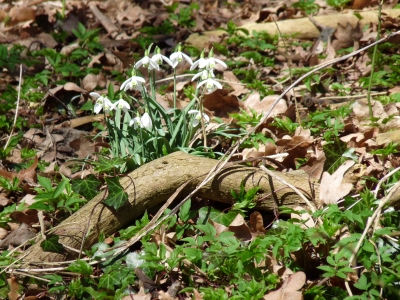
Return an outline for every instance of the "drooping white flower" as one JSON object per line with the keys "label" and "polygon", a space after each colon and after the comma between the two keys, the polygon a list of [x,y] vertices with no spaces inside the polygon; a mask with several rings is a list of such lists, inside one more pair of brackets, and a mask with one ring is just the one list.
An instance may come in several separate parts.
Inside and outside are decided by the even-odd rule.
{"label": "drooping white flower", "polygon": [[132,75],[132,77],[123,82],[120,88],[120,90],[124,90],[126,91],[130,89],[133,90],[135,89],[140,91],[141,92],[142,92],[144,88],[143,83],[145,83],[145,79],[142,79],[144,78],[138,76]]}
{"label": "drooping white flower", "polygon": [[118,109],[117,108],[121,109],[126,113],[127,113],[130,107],[130,106],[125,100],[121,99],[118,100],[118,101],[113,104],[111,109],[114,110]]}
{"label": "drooping white flower", "polygon": [[134,65],[135,69],[137,69],[141,66],[143,65],[143,67],[147,68],[150,70],[154,69],[159,70],[159,66],[158,63],[151,58],[149,56],[150,50],[152,46],[152,44],[148,47],[149,48],[145,50],[144,57],[140,60]]}
{"label": "drooping white flower", "polygon": [[[192,125],[195,127],[199,125],[201,121],[200,119],[201,117],[200,111],[196,110],[190,110],[189,109],[188,114],[195,114]],[[203,119],[205,123],[208,123],[210,120],[209,116],[207,114],[203,113]]]}
{"label": "drooping white flower", "polygon": [[207,64],[207,60],[205,59],[204,58],[204,49],[201,54],[199,59],[193,63],[193,64],[190,68],[190,70],[194,70],[197,66],[199,69],[203,69],[206,68]]}
{"label": "drooping white flower", "polygon": [[141,118],[139,116],[132,119],[129,124],[131,126],[133,125],[135,129],[139,128],[137,127],[144,128],[150,131],[152,128],[152,121],[148,113],[146,111]]}
{"label": "drooping white flower", "polygon": [[209,70],[205,69],[201,71],[195,75],[193,77],[191,81],[193,81],[197,79],[199,77],[202,79],[200,80],[205,80],[210,77],[212,78],[215,77],[212,69]]}
{"label": "drooping white flower", "polygon": [[213,57],[209,57],[206,61],[206,68],[213,69],[215,68],[216,64],[217,63],[221,65],[226,68],[228,66],[221,60]]}
{"label": "drooping white flower", "polygon": [[193,63],[193,62],[190,57],[181,51],[181,44],[179,43],[177,47],[177,51],[171,54],[170,56],[170,60],[171,60],[173,64],[172,67],[175,68],[178,64],[178,63],[183,61],[183,59],[187,61],[192,67]]}
{"label": "drooping white flower", "polygon": [[154,69],[158,70],[160,69],[158,64],[156,63],[158,62],[153,61],[149,56],[145,55],[142,59],[137,62],[135,62],[137,63],[133,66],[137,69],[142,66],[146,68],[149,68],[150,70]]}
{"label": "drooping white flower", "polygon": [[98,115],[103,108],[106,114],[107,113],[112,110],[112,106],[113,106],[112,102],[106,97],[99,94],[95,92],[91,92],[90,95],[92,97],[96,99],[96,102],[94,108],[94,112]]}
{"label": "drooping white flower", "polygon": [[173,64],[169,58],[161,54],[161,51],[159,47],[156,47],[155,52],[151,59],[159,65],[161,65],[163,61],[167,62],[172,68]]}
{"label": "drooping white flower", "polygon": [[207,93],[211,93],[215,91],[217,89],[222,89],[222,85],[217,81],[210,77],[207,79],[202,81],[197,84],[197,89],[201,87],[201,86],[205,84],[205,88],[207,89]]}

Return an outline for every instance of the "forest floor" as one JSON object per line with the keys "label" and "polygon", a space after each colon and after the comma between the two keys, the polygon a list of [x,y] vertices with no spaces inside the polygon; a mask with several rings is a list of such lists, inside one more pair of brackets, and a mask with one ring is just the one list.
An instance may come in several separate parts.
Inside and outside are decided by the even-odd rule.
{"label": "forest floor", "polygon": [[[372,0],[226,1],[123,1],[0,1],[0,261],[0,298],[23,299],[398,299],[400,295],[399,203],[400,153],[400,5],[395,1],[386,1],[382,6]],[[188,174],[184,163],[172,174],[161,171],[168,159],[175,159],[177,150],[200,157],[192,167],[199,173],[204,166],[212,179],[219,173],[211,170],[213,163],[241,165],[276,180],[282,187],[249,187],[245,181],[219,194],[201,191],[202,181],[179,197],[172,193],[185,187],[178,176],[187,184],[201,174]],[[117,220],[128,204],[132,206],[150,192],[160,180],[159,194],[169,201],[161,208],[149,204],[118,226],[95,233],[98,220],[93,212],[85,214],[80,225],[67,222],[94,202]],[[68,231],[65,226],[79,229],[81,235],[73,246],[65,242]],[[283,190],[290,190],[297,199],[295,203],[275,198]],[[55,255],[47,260],[34,261],[32,249]],[[133,179],[131,188],[127,182],[138,175],[151,177],[148,183]],[[187,199],[174,208],[174,198]],[[290,181],[293,173],[305,182]],[[168,181],[178,185],[168,192]],[[96,239],[89,243],[91,233]]]}

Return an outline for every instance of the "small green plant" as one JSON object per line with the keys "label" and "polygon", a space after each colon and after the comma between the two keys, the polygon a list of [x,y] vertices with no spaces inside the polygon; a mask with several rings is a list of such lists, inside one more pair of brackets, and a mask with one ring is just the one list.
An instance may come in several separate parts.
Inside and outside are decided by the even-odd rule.
{"label": "small green plant", "polygon": [[53,212],[57,209],[61,208],[65,209],[71,213],[77,210],[86,200],[72,190],[72,186],[69,179],[63,177],[56,187],[53,187],[51,180],[45,177],[38,175],[38,180],[40,187],[35,188],[36,192],[39,193],[35,197],[35,203],[31,204],[30,207],[32,209],[37,209],[42,210],[48,212]]}
{"label": "small green plant", "polygon": [[178,7],[179,2],[178,4],[177,2],[171,6],[166,9],[171,12],[170,17],[170,18],[177,21],[179,26],[183,27],[190,28],[194,27],[196,24],[195,18],[193,16],[194,10],[198,10],[200,6],[196,3],[192,3],[188,6],[180,9],[178,13],[175,13]]}
{"label": "small green plant", "polygon": [[90,52],[95,53],[104,50],[102,45],[99,42],[99,29],[87,30],[82,23],[78,23],[78,25],[77,29],[73,29],[72,31],[76,37],[80,40],[80,46],[83,48],[87,48]]}
{"label": "small green plant", "polygon": [[350,2],[352,1],[350,0],[327,0],[327,3],[328,5],[338,9],[342,9],[343,8]]}
{"label": "small green plant", "polygon": [[300,10],[305,12],[306,15],[311,15],[317,13],[319,10],[319,5],[315,3],[315,0],[300,0],[292,4],[293,7]]}
{"label": "small green plant", "polygon": [[239,211],[243,213],[250,209],[254,208],[255,207],[257,203],[255,199],[258,191],[259,191],[259,187],[254,187],[247,191],[245,189],[244,183],[241,183],[240,189],[238,193],[233,190],[231,190],[231,194],[233,198],[234,198],[236,202],[232,205],[232,210],[237,211]]}

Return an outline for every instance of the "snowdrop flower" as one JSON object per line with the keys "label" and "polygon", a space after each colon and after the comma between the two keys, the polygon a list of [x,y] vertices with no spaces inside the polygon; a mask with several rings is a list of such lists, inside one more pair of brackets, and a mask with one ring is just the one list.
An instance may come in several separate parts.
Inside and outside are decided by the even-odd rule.
{"label": "snowdrop flower", "polygon": [[209,76],[209,78],[205,80],[204,80],[197,84],[197,89],[201,87],[201,86],[205,84],[205,88],[207,89],[207,93],[211,93],[215,91],[217,89],[222,89],[222,85],[217,81],[213,79]]}
{"label": "snowdrop flower", "polygon": [[227,65],[221,60],[217,59],[213,57],[209,57],[207,60],[206,64],[207,66],[205,67],[212,69],[214,69],[216,65],[216,63],[220,64],[221,65],[226,68],[227,68]]}
{"label": "snowdrop flower", "polygon": [[90,96],[96,99],[96,102],[94,108],[94,112],[97,114],[99,114],[102,109],[104,108],[105,113],[107,113],[111,110],[113,105],[111,101],[106,97],[99,94],[95,92],[91,92],[90,95]]}
{"label": "snowdrop flower", "polygon": [[148,113],[146,113],[148,112],[144,113],[142,117],[136,117],[131,120],[129,125],[131,126],[133,125],[135,129],[139,128],[137,127],[144,128],[150,131],[152,128],[152,121]]}
{"label": "snowdrop flower", "polygon": [[[201,122],[200,120],[201,116],[200,111],[196,110],[190,110],[189,109],[188,114],[195,114],[192,125],[194,126],[192,127],[197,127],[200,123]],[[203,113],[203,121],[204,119],[205,123],[208,123],[210,120],[209,116],[207,114]]]}
{"label": "snowdrop flower", "polygon": [[118,100],[118,101],[113,104],[111,108],[112,110],[116,110],[116,108],[122,109],[125,113],[127,113],[129,108],[130,108],[130,106],[125,100],[121,99]]}
{"label": "snowdrop flower", "polygon": [[171,60],[173,64],[172,67],[175,68],[178,64],[178,63],[183,61],[184,58],[190,65],[193,65],[193,63],[190,57],[181,51],[181,45],[179,42],[177,49],[177,51],[171,54],[170,59]]}
{"label": "snowdrop flower", "polygon": [[163,60],[168,63],[172,68],[173,66],[173,64],[169,58],[161,54],[161,51],[159,47],[156,47],[155,53],[151,59],[152,60],[158,64],[158,65],[162,64],[162,62]]}
{"label": "snowdrop flower", "polygon": [[[135,68],[137,69],[142,66],[151,70],[154,69],[158,70],[160,69],[158,63],[152,60],[149,56],[149,51],[148,49],[146,50],[145,51],[145,56],[134,65]],[[152,46],[150,44],[150,46],[149,48]]]}
{"label": "snowdrop flower", "polygon": [[201,54],[199,59],[193,63],[193,64],[190,69],[190,70],[194,70],[197,67],[199,67],[199,69],[203,69],[206,68],[207,64],[207,60],[205,59],[204,58],[204,49]]}
{"label": "snowdrop flower", "polygon": [[123,82],[120,88],[120,90],[122,90],[126,91],[130,89],[132,90],[135,89],[140,91],[141,92],[142,92],[144,88],[143,83],[145,83],[145,79],[141,78],[143,77],[136,76],[136,71],[134,70],[132,70],[132,75],[130,78]]}
{"label": "snowdrop flower", "polygon": [[213,70],[212,69],[208,70],[206,69],[202,71],[201,71],[195,75],[193,77],[191,81],[193,81],[199,77],[202,79],[200,80],[205,80],[210,77],[212,78],[215,77],[213,73]]}

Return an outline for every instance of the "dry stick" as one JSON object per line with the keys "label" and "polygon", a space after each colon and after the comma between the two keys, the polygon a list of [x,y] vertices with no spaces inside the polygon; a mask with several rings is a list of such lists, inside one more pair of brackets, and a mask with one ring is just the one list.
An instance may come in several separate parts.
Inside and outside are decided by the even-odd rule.
{"label": "dry stick", "polygon": [[[319,99],[323,100],[340,99],[347,99],[362,98],[366,96],[362,94],[359,95],[354,95],[340,96],[336,96],[320,97]],[[375,92],[377,93],[372,93],[369,95],[374,96],[385,95],[388,93],[386,92]]]}
{"label": "dry stick", "polygon": [[[388,195],[383,198],[374,213],[368,220],[365,228],[349,260],[349,265],[348,263],[349,268],[352,265],[364,239],[377,216],[379,216],[384,205],[391,200],[393,195],[400,189],[400,182],[398,182],[392,189]],[[350,296],[353,296],[347,280],[345,282],[346,288]]]}
{"label": "dry stick", "polygon": [[4,150],[7,149],[9,143],[13,134],[14,128],[15,128],[18,114],[20,99],[21,87],[22,83],[22,63],[20,66],[20,73],[18,89],[17,103],[16,107],[16,111],[15,113],[13,125],[8,139],[4,147]]}
{"label": "dry stick", "polygon": [[[303,75],[288,87],[284,91],[275,101],[265,115],[255,127],[245,136],[241,139],[226,152],[221,159],[209,172],[205,179],[191,192],[167,215],[157,221],[156,216],[152,220],[142,231],[125,243],[122,249],[116,251],[116,255],[121,253],[139,240],[145,235],[155,228],[167,218],[176,213],[181,206],[219,173],[228,162],[228,161],[239,148],[239,147],[250,135],[256,131],[258,127],[266,121],[273,109],[282,98],[294,87],[300,82],[312,74],[330,65],[347,59],[360,53],[365,50],[370,48],[377,44],[385,41],[390,38],[400,34],[400,29],[399,31],[392,33],[385,37],[363,48],[339,58],[326,62],[318,66],[314,69]],[[226,160],[222,161],[223,158],[227,158]],[[161,215],[162,210],[160,210],[160,215]],[[170,198],[169,200],[166,202],[170,202]],[[163,208],[167,206],[164,205]]]}
{"label": "dry stick", "polygon": [[101,12],[95,4],[91,4],[90,7],[91,10],[95,16],[106,30],[111,37],[114,38],[118,35],[119,30],[110,19]]}
{"label": "dry stick", "polygon": [[398,167],[396,168],[384,176],[378,183],[373,193],[374,197],[376,198],[381,185],[382,185],[384,181],[394,174],[400,170],[400,167]]}
{"label": "dry stick", "polygon": [[317,212],[316,211],[316,209],[314,206],[298,189],[294,186],[275,174],[269,170],[264,166],[260,166],[261,170],[262,170],[270,176],[277,180],[278,181],[292,189],[295,192],[299,195],[310,208],[313,213]]}

